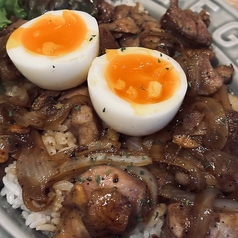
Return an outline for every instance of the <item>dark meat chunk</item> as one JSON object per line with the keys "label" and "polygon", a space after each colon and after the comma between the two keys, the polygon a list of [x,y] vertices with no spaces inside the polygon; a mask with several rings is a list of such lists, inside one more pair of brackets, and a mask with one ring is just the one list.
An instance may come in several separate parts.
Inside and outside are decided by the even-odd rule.
{"label": "dark meat chunk", "polygon": [[218,72],[214,69],[208,57],[204,57],[201,55],[200,54],[197,60],[197,61],[199,72],[200,79],[199,90],[199,95],[210,95],[214,93],[222,86],[223,82],[222,78]]}
{"label": "dark meat chunk", "polygon": [[12,62],[6,52],[0,60],[0,78],[4,81],[12,81],[17,79],[21,79],[25,78],[23,76],[15,66]]}
{"label": "dark meat chunk", "polygon": [[21,74],[12,62],[7,54],[6,49],[6,45],[8,38],[12,32],[26,22],[25,20],[18,20],[0,32],[0,76],[1,80],[6,81],[14,80],[19,79],[24,77]]}
{"label": "dark meat chunk", "polygon": [[[157,30],[161,29],[160,22],[158,20],[151,16],[145,13],[142,13],[143,18],[143,22],[142,22],[141,26],[143,30]],[[135,17],[135,15],[132,15],[132,17]]]}
{"label": "dark meat chunk", "polygon": [[[190,227],[191,217],[192,211],[192,207],[176,203],[174,203],[168,206],[167,215],[167,219],[165,224],[163,228],[162,238],[168,238],[166,237],[176,238],[189,237],[187,233]],[[215,212],[210,214],[211,218],[208,228],[207,235],[206,237],[210,238],[237,237],[238,227],[238,213],[220,212]],[[197,238],[198,237],[203,237],[198,234]]]}
{"label": "dark meat chunk", "polygon": [[181,10],[178,6],[178,0],[171,0],[171,4],[169,8],[165,14],[161,19],[160,24],[161,22],[161,28],[172,31],[172,34],[176,34],[189,41],[193,45],[210,46],[212,42],[212,38],[208,30],[209,20],[209,16],[203,10],[200,14],[196,14],[190,10]]}
{"label": "dark meat chunk", "polygon": [[[120,5],[115,7],[113,12],[111,16],[112,18],[107,22],[99,24],[100,36],[100,52],[101,54],[105,53],[105,49],[116,49],[122,47],[131,47],[146,46],[141,43],[140,36],[142,32],[146,31],[151,32],[160,30],[160,24],[158,20],[151,16],[145,11],[141,11],[139,3],[134,6]],[[163,44],[164,42],[160,43]]]}
{"label": "dark meat chunk", "polygon": [[100,54],[104,54],[106,51],[106,49],[115,49],[120,48],[119,44],[118,43],[112,34],[110,30],[108,25],[106,24],[102,24],[100,25],[99,25],[100,43],[100,48],[99,50]]}
{"label": "dark meat chunk", "polygon": [[116,6],[115,9],[113,16],[113,21],[117,20],[118,19],[125,18],[129,16],[131,7],[127,5],[123,4],[123,5]]}
{"label": "dark meat chunk", "polygon": [[116,20],[109,24],[109,29],[112,31],[116,32],[120,32],[136,34],[140,33],[140,30],[135,21],[130,17],[125,17],[127,18],[121,18]]}
{"label": "dark meat chunk", "polygon": [[98,23],[106,23],[111,22],[114,14],[114,6],[112,6],[112,5],[108,3],[103,1],[99,1],[98,5],[97,3],[98,14],[96,18],[97,18]]}
{"label": "dark meat chunk", "polygon": [[131,212],[131,205],[127,197],[122,195],[118,190],[114,188],[110,189],[101,188],[103,189],[97,189],[92,192],[92,195],[87,207],[86,212],[83,218],[84,223],[92,238],[97,237],[102,237],[102,238],[106,237],[110,238],[111,237],[115,237],[115,238],[124,233],[127,227],[129,219]]}
{"label": "dark meat chunk", "polygon": [[133,35],[129,34],[128,35],[124,34],[124,36],[119,40],[120,46],[127,47],[139,47],[140,45],[140,41],[138,36],[137,35]]}
{"label": "dark meat chunk", "polygon": [[20,19],[14,22],[6,28],[4,30],[0,31],[0,37],[1,39],[3,37],[8,38],[11,33],[16,29],[20,27],[22,24],[26,23],[26,20]]}
{"label": "dark meat chunk", "polygon": [[206,51],[207,50],[198,50],[192,51],[190,50],[184,54],[178,57],[177,60],[180,64],[186,73],[187,79],[189,86],[187,94],[190,96],[194,96],[199,95],[206,96],[211,95],[218,91],[223,85],[223,80],[220,74],[213,67],[211,63],[211,59],[213,54],[211,54],[210,50]]}
{"label": "dark meat chunk", "polygon": [[232,76],[234,72],[234,66],[233,68],[232,64],[230,65],[220,65],[214,69],[216,69],[216,70],[222,78],[224,83],[227,84],[231,81]]}

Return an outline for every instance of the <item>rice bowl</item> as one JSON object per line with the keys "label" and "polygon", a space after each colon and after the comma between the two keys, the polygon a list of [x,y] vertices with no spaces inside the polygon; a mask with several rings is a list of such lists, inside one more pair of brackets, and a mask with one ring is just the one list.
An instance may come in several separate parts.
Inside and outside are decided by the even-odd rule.
{"label": "rice bowl", "polygon": [[[5,168],[6,175],[3,178],[4,187],[2,188],[0,200],[1,205],[10,215],[6,215],[5,211],[0,210],[2,217],[6,217],[6,219],[1,219],[0,224],[10,233],[15,237],[51,237],[56,230],[60,222],[60,213],[59,211],[66,195],[68,195],[73,185],[72,181],[62,180],[53,185],[54,189],[52,192],[52,196],[56,196],[55,202],[46,210],[42,212],[30,212],[23,203],[22,190],[16,176],[16,163],[14,163]],[[49,154],[53,155],[60,151],[67,149],[74,148],[77,143],[77,138],[71,133],[67,132],[67,128],[59,128],[59,130],[49,130],[44,132],[42,138]],[[164,215],[166,211],[166,207],[161,203],[153,212],[153,219],[146,223],[141,223],[131,232],[129,237],[134,238],[142,238],[144,237],[149,238],[151,233],[159,234],[164,223]],[[155,15],[154,5],[156,5],[158,13],[156,12],[157,16],[163,14],[165,10],[164,5],[156,3],[152,1],[140,1],[148,11]],[[226,49],[215,44],[214,47],[217,57],[222,63],[227,63],[233,60],[226,56],[222,51],[226,52]],[[232,88],[236,92],[238,92],[237,88],[238,88],[236,79],[237,75],[235,73]],[[132,5],[134,1],[124,1],[124,3]],[[16,215],[17,219],[15,221],[10,218]],[[122,4],[122,1],[117,1],[121,4]],[[180,3],[186,6],[186,3]],[[113,3],[115,1],[107,1]],[[39,231],[41,232],[35,232],[34,230]],[[12,208],[17,210],[12,210]]]}

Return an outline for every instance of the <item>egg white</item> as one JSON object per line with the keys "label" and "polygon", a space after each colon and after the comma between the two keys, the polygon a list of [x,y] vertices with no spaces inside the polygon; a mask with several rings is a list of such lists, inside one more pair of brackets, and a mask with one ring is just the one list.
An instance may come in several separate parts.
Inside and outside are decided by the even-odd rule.
{"label": "egg white", "polygon": [[180,84],[173,96],[166,100],[158,103],[150,104],[139,104],[127,102],[115,94],[109,87],[105,78],[105,72],[109,62],[106,55],[103,55],[94,59],[90,68],[87,81],[90,95],[92,103],[99,117],[110,127],[125,135],[136,136],[141,136],[151,134],[165,127],[173,118],[178,111],[184,98],[187,88],[187,81],[186,76],[180,65],[172,58],[158,51],[148,49],[139,47],[129,47],[124,50],[118,49],[118,54],[148,54],[154,57],[162,59],[171,63],[178,73],[180,82]]}
{"label": "egg white", "polygon": [[[47,56],[30,52],[21,45],[17,47],[7,47],[13,43],[11,37],[9,39],[6,47],[9,57],[21,73],[29,80],[40,87],[51,90],[63,90],[75,87],[83,82],[87,79],[87,73],[93,59],[98,56],[99,48],[99,34],[98,25],[96,19],[87,13],[80,11],[73,11],[77,14],[84,20],[88,30],[85,38],[81,45],[77,49],[62,56]],[[22,25],[21,27],[26,28],[38,20],[41,16]],[[62,15],[64,10],[59,10],[57,11],[50,11],[44,14]]]}

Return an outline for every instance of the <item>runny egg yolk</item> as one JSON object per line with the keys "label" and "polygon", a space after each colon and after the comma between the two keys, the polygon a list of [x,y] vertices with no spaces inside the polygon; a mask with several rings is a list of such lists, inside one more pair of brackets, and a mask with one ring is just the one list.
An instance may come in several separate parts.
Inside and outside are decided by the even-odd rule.
{"label": "runny egg yolk", "polygon": [[114,50],[106,50],[107,58],[109,62],[107,69],[106,67],[105,77],[109,87],[116,95],[125,100],[131,103],[144,104],[148,104],[157,103],[165,100],[171,97],[180,85],[179,77],[178,73],[174,68],[172,64],[166,61],[161,58],[157,58],[148,54],[136,53],[138,54],[126,54],[128,55],[119,54]]}
{"label": "runny egg yolk", "polygon": [[[77,14],[72,11],[64,10],[62,15],[46,14],[42,16],[28,27],[26,28],[20,28],[13,33],[11,37],[15,39],[15,43],[17,44],[21,43],[24,47],[26,49],[34,53],[49,56],[61,56],[73,51],[80,46],[85,38],[87,31],[87,27],[83,19]],[[16,47],[17,45],[12,45],[12,47]]]}

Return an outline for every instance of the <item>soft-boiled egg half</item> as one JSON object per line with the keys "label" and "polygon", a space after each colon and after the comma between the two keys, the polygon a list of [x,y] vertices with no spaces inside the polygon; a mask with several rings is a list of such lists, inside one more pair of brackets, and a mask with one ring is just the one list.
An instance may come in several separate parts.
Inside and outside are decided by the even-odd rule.
{"label": "soft-boiled egg half", "polygon": [[107,50],[105,54],[94,59],[90,68],[88,75],[88,84],[90,96],[94,107],[100,118],[110,127],[124,134],[134,136],[141,136],[153,133],[165,127],[173,118],[178,111],[186,93],[187,87],[187,81],[185,73],[177,62],[172,58],[158,51],[139,47],[130,47],[113,50]]}
{"label": "soft-boiled egg half", "polygon": [[7,52],[12,61],[21,73],[29,80],[40,87],[52,90],[65,90],[77,86],[87,79],[88,70],[94,58],[98,56],[99,48],[99,34],[98,25],[96,19],[87,13],[81,11],[71,10],[59,10],[55,11],[50,11],[39,17],[27,22],[13,32],[9,38],[6,46]]}

